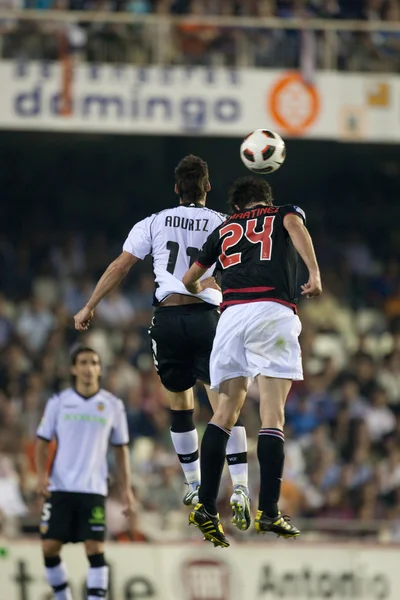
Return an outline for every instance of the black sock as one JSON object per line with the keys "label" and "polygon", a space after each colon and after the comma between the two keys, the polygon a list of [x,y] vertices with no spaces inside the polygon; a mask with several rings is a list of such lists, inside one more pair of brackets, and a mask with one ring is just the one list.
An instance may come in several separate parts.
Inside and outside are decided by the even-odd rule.
{"label": "black sock", "polygon": [[200,460],[202,477],[199,492],[199,502],[203,504],[207,512],[212,515],[216,515],[218,511],[216,505],[220,482],[225,461],[226,447],[230,435],[230,431],[212,423],[209,423],[204,434],[201,446]]}
{"label": "black sock", "polygon": [[267,516],[272,517],[277,516],[284,462],[284,434],[280,429],[274,428],[265,428],[260,430],[258,440],[257,454],[260,466],[260,484],[259,507]]}

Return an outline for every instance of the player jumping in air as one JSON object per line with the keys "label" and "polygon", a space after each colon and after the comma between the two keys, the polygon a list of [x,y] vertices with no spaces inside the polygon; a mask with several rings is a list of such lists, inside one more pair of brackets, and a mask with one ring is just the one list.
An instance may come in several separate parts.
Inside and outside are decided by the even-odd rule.
{"label": "player jumping in air", "polygon": [[[90,347],[79,347],[73,352],[71,371],[73,378],[73,387],[53,396],[48,400],[42,420],[38,428],[35,459],[38,476],[38,491],[44,498],[40,528],[47,581],[53,589],[55,600],[72,600],[66,568],[60,556],[62,545],[69,542],[83,542],[90,566],[87,581],[87,599],[92,600],[106,597],[108,586],[108,569],[104,557],[105,521],[105,501],[107,493],[107,453],[109,440],[114,447],[117,473],[125,516],[131,516],[134,509],[134,500],[131,489],[128,447],[128,427],[123,402],[99,386],[101,368],[99,356]],[[49,443],[54,437],[57,441],[57,449],[49,480],[47,469]]]}
{"label": "player jumping in air", "polygon": [[200,528],[205,538],[220,546],[229,546],[219,519],[216,503],[224,461],[225,448],[245,400],[249,378],[256,378],[259,387],[261,424],[257,448],[261,483],[255,527],[258,532],[274,532],[285,537],[296,537],[300,533],[278,509],[284,461],[284,407],[292,382],[303,378],[299,340],[301,324],[296,311],[297,293],[297,251],[309,270],[309,281],[302,286],[302,294],[309,298],[318,296],[322,290],[319,270],[310,236],[305,226],[305,214],[299,207],[291,205],[273,206],[271,187],[265,180],[248,177],[237,180],[230,192],[230,201],[235,213],[209,236],[196,262],[184,276],[183,281],[188,291],[196,295],[201,288],[200,279],[215,263],[222,276],[223,312],[218,324],[210,361],[211,387],[219,392],[218,405],[204,435],[201,448],[201,462],[202,478],[199,494],[199,503],[190,514],[189,521]]}
{"label": "player jumping in air", "polygon": [[[193,421],[194,403],[193,387],[198,379],[205,385],[211,405],[215,409],[218,393],[210,391],[209,360],[219,315],[219,308],[222,298],[220,290],[212,276],[212,268],[203,270],[204,277],[199,283],[194,294],[188,292],[182,282],[182,277],[197,257],[199,251],[210,233],[225,221],[226,216],[206,207],[206,197],[211,188],[209,181],[208,166],[201,158],[190,155],[181,160],[175,170],[175,192],[179,197],[179,205],[152,215],[137,223],[130,232],[119,257],[111,263],[101,278],[86,305],[75,317],[75,327],[79,332],[87,329],[93,317],[95,308],[104,297],[118,286],[134,264],[151,253],[155,278],[155,312],[149,332],[151,337],[154,362],[162,383],[167,390],[171,409],[171,437],[188,485],[188,491],[183,500],[186,505],[197,504],[200,479],[200,466],[198,448],[198,435]],[[232,522],[243,531],[250,526],[250,504],[248,493],[247,441],[244,427],[238,421],[232,425],[232,433],[226,449],[227,459],[234,489],[231,499],[233,514]]]}

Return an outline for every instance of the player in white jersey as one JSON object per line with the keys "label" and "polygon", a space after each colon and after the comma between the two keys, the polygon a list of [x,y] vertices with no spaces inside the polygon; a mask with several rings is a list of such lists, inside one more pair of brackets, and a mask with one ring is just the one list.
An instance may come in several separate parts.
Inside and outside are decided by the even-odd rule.
{"label": "player in white jersey", "polygon": [[[123,246],[123,251],[117,259],[111,263],[101,278],[86,305],[75,317],[75,328],[81,332],[87,329],[93,317],[96,306],[105,296],[118,286],[134,264],[151,253],[155,278],[155,312],[149,332],[151,337],[154,362],[159,375],[169,397],[171,410],[171,437],[189,488],[184,500],[185,505],[195,504],[198,498],[197,492],[200,481],[200,470],[197,432],[193,421],[194,403],[193,387],[198,379],[205,384],[210,402],[215,408],[218,395],[210,390],[209,360],[219,315],[219,305],[222,300],[221,292],[212,275],[213,269],[207,270],[201,282],[201,290],[195,295],[188,292],[182,282],[183,275],[196,259],[199,251],[210,233],[225,220],[227,216],[205,207],[207,193],[211,190],[207,164],[199,157],[190,155],[182,159],[175,170],[175,192],[179,197],[179,205],[151,215],[136,224],[130,232]],[[247,441],[244,427],[238,422],[233,429],[226,454],[234,489],[231,499],[233,514],[232,522],[240,529],[245,530],[250,526],[250,513],[247,484]]]}
{"label": "player in white jersey", "polygon": [[[55,600],[72,600],[65,564],[61,561],[60,552],[63,544],[70,542],[84,542],[86,552],[90,566],[87,581],[87,599],[94,600],[106,597],[108,586],[108,568],[104,558],[105,520],[105,500],[107,493],[107,454],[109,442],[114,446],[117,471],[125,515],[129,516],[133,513],[134,501],[131,490],[129,460],[127,445],[129,441],[127,419],[122,401],[99,387],[101,371],[100,359],[95,351],[87,347],[79,347],[73,352],[71,372],[74,380],[74,385],[49,399],[41,422],[38,428],[35,459],[38,476],[38,491],[44,498],[40,528],[47,581],[53,589]],[[49,477],[47,471],[49,441],[57,439],[57,449]]]}

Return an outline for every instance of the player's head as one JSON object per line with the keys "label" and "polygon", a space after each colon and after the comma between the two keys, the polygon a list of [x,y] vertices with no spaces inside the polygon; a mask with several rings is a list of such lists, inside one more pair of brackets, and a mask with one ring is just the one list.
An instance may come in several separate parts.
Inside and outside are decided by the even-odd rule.
{"label": "player's head", "polygon": [[211,189],[209,178],[208,167],[207,163],[197,156],[190,154],[181,160],[175,169],[175,191],[179,196],[182,203],[201,202],[205,202],[206,195]]}
{"label": "player's head", "polygon": [[73,380],[75,386],[81,384],[86,386],[99,385],[99,382],[101,374],[101,364],[99,355],[95,350],[87,346],[78,346],[71,352],[71,373]]}
{"label": "player's head", "polygon": [[228,197],[229,203],[234,210],[242,210],[248,206],[254,204],[258,204],[262,203],[271,206],[273,203],[272,191],[270,185],[263,179],[250,176],[237,179],[232,186],[229,191]]}

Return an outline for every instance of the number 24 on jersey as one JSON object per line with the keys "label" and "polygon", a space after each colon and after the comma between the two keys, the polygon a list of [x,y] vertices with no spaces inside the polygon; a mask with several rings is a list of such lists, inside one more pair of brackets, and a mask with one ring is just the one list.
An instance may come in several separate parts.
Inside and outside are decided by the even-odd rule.
{"label": "number 24 on jersey", "polygon": [[244,237],[252,244],[260,244],[260,261],[271,260],[272,248],[272,235],[275,216],[265,216],[262,225],[261,231],[255,231],[258,219],[249,219],[246,223],[245,227],[240,224],[235,222],[229,223],[220,229],[220,238],[224,237],[221,246],[221,252],[219,260],[223,268],[225,269],[238,264],[242,262],[242,252],[234,252],[227,255],[227,251],[234,248]]}

